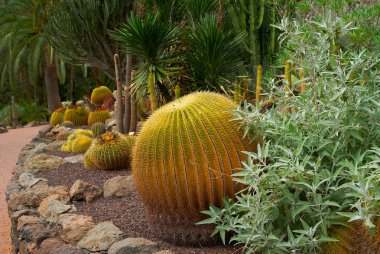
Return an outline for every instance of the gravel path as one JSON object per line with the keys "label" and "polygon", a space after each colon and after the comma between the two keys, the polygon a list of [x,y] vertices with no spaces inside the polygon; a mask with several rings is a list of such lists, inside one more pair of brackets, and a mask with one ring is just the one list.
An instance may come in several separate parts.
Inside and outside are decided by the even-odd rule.
{"label": "gravel path", "polygon": [[8,213],[7,206],[5,199],[5,191],[6,187],[12,176],[12,172],[14,167],[16,163],[20,152],[23,147],[28,143],[37,135],[38,131],[47,126],[35,126],[37,127],[26,128],[22,128],[10,130],[6,133],[0,134],[0,254],[6,254],[11,253],[10,234],[10,222],[8,217]]}

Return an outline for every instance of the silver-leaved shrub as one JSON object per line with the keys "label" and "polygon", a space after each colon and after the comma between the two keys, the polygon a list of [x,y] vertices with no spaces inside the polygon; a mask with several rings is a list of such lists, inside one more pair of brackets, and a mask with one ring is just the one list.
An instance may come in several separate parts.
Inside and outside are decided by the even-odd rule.
{"label": "silver-leaved shrub", "polygon": [[[317,22],[313,21],[308,23],[292,22],[284,19],[278,27],[282,32],[281,39],[286,57],[296,64],[296,74],[298,68],[303,68],[305,78],[292,86],[297,87],[301,81],[307,85],[307,91],[297,95],[289,96],[274,84],[268,83],[272,86],[273,96],[282,97],[274,108],[264,112],[255,105],[246,104],[233,113],[250,138],[263,138],[263,143],[256,154],[247,152],[249,159],[235,176],[237,181],[244,184],[248,187],[238,194],[235,201],[225,200],[224,208],[210,207],[209,211],[204,211],[210,218],[200,223],[216,224],[215,234],[220,234],[222,240],[244,245],[245,253],[319,253],[324,243],[336,240],[331,237],[327,231],[335,225],[351,221],[362,221],[370,231],[374,229],[373,219],[380,215],[380,65],[379,52],[372,52],[363,48],[359,50],[347,48],[345,42],[354,28],[340,19],[332,16]],[[232,233],[232,237],[225,237]]]}

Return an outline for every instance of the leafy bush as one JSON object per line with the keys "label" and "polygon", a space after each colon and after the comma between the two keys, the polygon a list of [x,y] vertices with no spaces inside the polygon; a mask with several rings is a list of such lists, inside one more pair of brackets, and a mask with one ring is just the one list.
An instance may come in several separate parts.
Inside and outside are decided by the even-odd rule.
{"label": "leafy bush", "polygon": [[[297,96],[291,96],[280,101],[275,108],[264,113],[254,105],[246,104],[234,112],[236,119],[241,122],[246,134],[255,138],[262,137],[264,141],[257,154],[249,153],[249,160],[244,163],[244,168],[235,174],[236,180],[246,185],[246,189],[237,195],[236,201],[226,200],[224,208],[210,207],[210,211],[204,211],[211,217],[200,223],[213,223],[217,224],[214,234],[219,233],[224,241],[227,232],[234,233],[230,241],[244,244],[246,253],[318,253],[325,242],[335,241],[329,235],[329,229],[346,221],[362,221],[370,230],[374,228],[374,217],[379,216],[380,186],[380,92],[379,87],[380,71],[380,60],[378,52],[337,50],[332,46],[337,42],[350,37],[353,29],[339,18],[329,18],[322,21],[305,23],[296,22],[290,23],[285,19],[279,27],[283,32],[281,41],[286,42],[285,51],[288,58],[304,69],[307,91]],[[283,97],[287,95],[274,86]]]}
{"label": "leafy bush", "polygon": [[[16,103],[15,106],[15,110],[18,123],[25,124],[32,121],[46,121],[48,114],[47,108],[43,106],[37,105],[34,103],[20,102],[22,103]],[[10,105],[7,105],[0,109],[0,122],[2,122],[7,125],[11,125],[11,115],[10,111],[11,109]]]}

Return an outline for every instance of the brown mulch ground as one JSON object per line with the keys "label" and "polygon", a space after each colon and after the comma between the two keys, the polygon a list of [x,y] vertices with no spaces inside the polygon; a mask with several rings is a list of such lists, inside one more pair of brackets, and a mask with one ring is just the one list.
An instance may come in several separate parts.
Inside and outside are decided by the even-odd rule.
{"label": "brown mulch ground", "polygon": [[[77,209],[77,214],[91,215],[96,223],[104,221],[110,220],[119,228],[124,232],[123,237],[143,237],[157,242],[162,250],[169,249],[175,253],[180,254],[212,254],[235,253],[242,253],[238,248],[229,246],[222,246],[199,248],[195,248],[182,246],[178,246],[165,242],[161,241],[155,237],[148,226],[145,210],[141,200],[137,193],[124,198],[100,198],[90,203],[78,202],[73,203]],[[86,170],[81,163],[66,163],[58,169],[39,173],[37,176],[48,179],[50,185],[55,186],[62,185],[70,188],[75,181],[80,179],[92,184],[102,187],[105,181],[119,175],[128,175],[132,173],[128,170],[111,171],[91,170]],[[66,157],[76,155],[71,153],[64,153],[59,151],[57,152],[49,152],[49,154],[57,156]]]}

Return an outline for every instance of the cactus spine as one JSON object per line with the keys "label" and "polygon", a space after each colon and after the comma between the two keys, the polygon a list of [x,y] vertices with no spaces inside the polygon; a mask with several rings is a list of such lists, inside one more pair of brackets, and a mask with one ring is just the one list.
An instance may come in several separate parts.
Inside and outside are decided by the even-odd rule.
{"label": "cactus spine", "polygon": [[71,151],[75,153],[84,153],[87,151],[91,144],[93,140],[93,139],[87,136],[81,135],[74,140],[71,147]]}
{"label": "cactus spine", "polygon": [[[224,197],[234,198],[234,194],[242,187],[233,182],[231,175],[234,169],[241,167],[241,161],[246,161],[246,155],[240,151],[254,151],[255,145],[249,143],[247,139],[242,140],[243,133],[238,131],[238,123],[230,121],[232,116],[229,112],[238,106],[233,101],[221,95],[208,92],[200,92],[185,96],[160,108],[145,123],[134,145],[132,168],[137,188],[150,216],[151,226],[158,232],[162,232],[162,237],[170,241],[177,241],[185,244],[209,239],[209,231],[204,226],[193,226],[204,217],[200,213],[212,204],[222,207]],[[198,239],[201,234],[202,239]]]}
{"label": "cactus spine", "polygon": [[104,170],[116,170],[126,168],[128,168],[130,163],[131,147],[131,141],[127,139],[124,135],[116,133],[107,133],[102,135],[94,141],[88,150],[85,155],[84,162],[84,166],[87,168],[94,168]]}
{"label": "cactus spine", "polygon": [[90,112],[88,119],[88,125],[91,125],[98,122],[102,123],[106,123],[104,122],[111,117],[111,116],[108,110],[106,109],[97,109],[92,112]]}
{"label": "cactus spine", "polygon": [[107,97],[112,96],[112,92],[108,87],[104,86],[98,86],[92,91],[91,96],[91,103],[99,105],[103,104],[104,101]]}
{"label": "cactus spine", "polygon": [[92,133],[95,138],[98,137],[106,132],[105,124],[101,123],[97,122],[99,123],[94,123],[91,128]]}
{"label": "cactus spine", "polygon": [[62,123],[64,120],[65,109],[66,110],[64,107],[60,107],[62,108],[59,108],[52,113],[50,120],[50,124],[51,126],[55,126]]}
{"label": "cactus spine", "polygon": [[261,64],[260,66],[259,64],[257,68],[257,72],[256,89],[256,95],[255,100],[256,98],[256,104],[257,106],[260,105],[260,99],[262,91],[262,86],[263,72]]}

